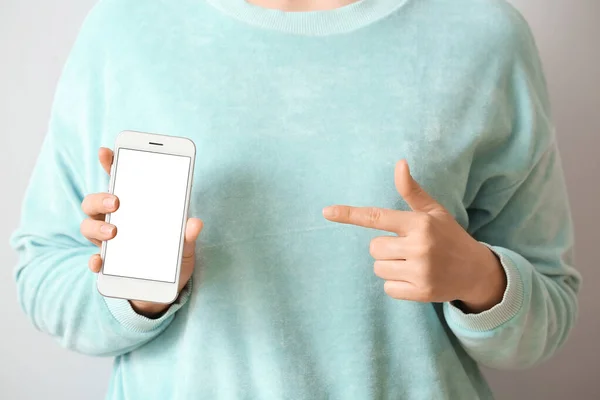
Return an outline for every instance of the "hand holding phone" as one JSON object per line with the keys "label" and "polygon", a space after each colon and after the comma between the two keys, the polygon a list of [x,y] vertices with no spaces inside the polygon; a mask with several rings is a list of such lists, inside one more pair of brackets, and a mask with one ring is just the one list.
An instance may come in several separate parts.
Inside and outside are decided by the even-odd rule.
{"label": "hand holding phone", "polygon": [[[106,215],[117,211],[121,205],[119,199],[115,194],[107,193],[97,193],[86,196],[82,203],[82,209],[89,217],[82,222],[81,227],[82,234],[93,243],[100,247],[105,242],[114,239],[118,234],[118,227],[107,221]],[[176,291],[177,293],[185,286],[192,274],[195,262],[195,242],[203,226],[202,220],[195,218],[189,218],[185,224],[181,253],[180,272],[179,277],[171,285],[177,283]],[[159,300],[159,302],[139,300],[130,300],[131,305],[138,313],[150,317],[157,317],[169,307],[169,303]],[[151,281],[144,279],[137,279],[134,283],[148,284],[135,292],[145,294],[144,289],[148,294],[149,298],[169,287],[169,283],[165,282]],[[101,148],[99,152],[99,158],[103,169],[109,174],[115,157],[113,152],[106,148]],[[115,288],[121,288],[121,295],[123,291],[127,292],[127,280],[124,276],[122,280],[111,276],[117,286],[105,281],[104,290],[110,293],[115,292]],[[101,273],[103,261],[99,253],[89,259],[89,268],[96,273]],[[148,260],[149,254],[132,254],[130,260]],[[173,260],[174,264],[157,266],[166,272],[170,269],[174,272],[177,261]],[[150,212],[146,217],[150,225],[154,219],[153,216]],[[151,252],[157,249],[149,247],[147,251]],[[116,294],[116,297],[127,297]],[[157,290],[153,285],[159,285]],[[155,210],[157,214],[162,210]],[[115,252],[112,256],[119,256]],[[156,236],[161,234],[157,231]]]}

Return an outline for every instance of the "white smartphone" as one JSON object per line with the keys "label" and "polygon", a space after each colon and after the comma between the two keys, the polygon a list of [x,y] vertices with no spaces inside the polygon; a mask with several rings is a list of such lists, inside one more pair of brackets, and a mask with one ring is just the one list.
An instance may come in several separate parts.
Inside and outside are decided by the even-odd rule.
{"label": "white smartphone", "polygon": [[115,144],[109,191],[119,198],[119,207],[117,211],[106,215],[106,221],[116,226],[117,234],[113,239],[103,242],[101,253],[103,264],[97,279],[97,288],[103,296],[163,303],[169,303],[177,299],[180,270],[195,158],[195,145],[191,139],[123,130],[118,136]]}

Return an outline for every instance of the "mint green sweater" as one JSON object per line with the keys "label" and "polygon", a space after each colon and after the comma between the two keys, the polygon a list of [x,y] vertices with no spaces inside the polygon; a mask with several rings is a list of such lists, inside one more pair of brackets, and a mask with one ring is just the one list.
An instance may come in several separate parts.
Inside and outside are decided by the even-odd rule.
{"label": "mint green sweater", "polygon": [[[60,78],[46,138],[26,194],[21,224],[11,240],[20,257],[15,273],[21,305],[37,329],[53,335],[61,345],[85,354],[116,357],[108,394],[109,399],[490,399],[492,395],[477,365],[507,369],[528,368],[550,357],[564,342],[576,318],[580,276],[573,268],[573,230],[546,87],[536,48],[526,21],[503,0],[364,0],[333,11],[290,13],[263,9],[240,0],[102,0],[88,16]],[[116,134],[125,129],[191,137],[198,147],[190,214],[206,221],[198,243],[197,267],[192,280],[163,317],[152,320],[136,314],[125,300],[103,298],[96,290],[96,276],[87,269],[87,260],[99,250],[80,235],[81,201],[87,193],[106,191],[108,179],[96,159],[99,146],[112,147]],[[417,181],[476,239],[490,246],[499,255],[508,283],[502,302],[479,314],[465,314],[450,303],[437,304],[397,301],[385,295],[368,250],[371,238],[390,233],[325,221],[320,210],[333,203],[409,210],[394,187],[394,164],[406,157]]]}

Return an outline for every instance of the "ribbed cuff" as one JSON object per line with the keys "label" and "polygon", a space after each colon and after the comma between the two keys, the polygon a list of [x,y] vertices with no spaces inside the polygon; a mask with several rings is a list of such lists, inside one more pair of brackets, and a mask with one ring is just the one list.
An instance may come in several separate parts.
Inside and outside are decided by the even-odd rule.
{"label": "ribbed cuff", "polygon": [[149,332],[158,328],[163,324],[171,320],[175,312],[187,302],[191,294],[192,284],[192,278],[184,287],[176,300],[172,303],[167,311],[159,318],[155,319],[151,319],[136,313],[132,307],[128,300],[114,298],[104,297],[106,305],[113,316],[122,326],[128,330],[135,332]]}
{"label": "ribbed cuff", "polygon": [[446,319],[450,326],[455,325],[461,328],[476,331],[489,331],[499,327],[513,318],[519,311],[523,305],[524,297],[524,287],[521,274],[514,262],[504,253],[502,248],[493,246],[483,242],[479,242],[491,249],[499,258],[507,279],[507,286],[501,302],[489,309],[480,313],[472,314],[465,313],[450,302],[444,303],[444,308]]}

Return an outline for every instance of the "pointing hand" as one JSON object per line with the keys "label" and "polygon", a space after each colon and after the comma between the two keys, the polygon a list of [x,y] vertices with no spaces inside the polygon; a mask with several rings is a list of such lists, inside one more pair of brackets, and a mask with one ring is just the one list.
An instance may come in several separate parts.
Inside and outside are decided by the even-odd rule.
{"label": "pointing hand", "polygon": [[382,236],[372,239],[369,252],[374,258],[374,273],[385,281],[384,290],[391,298],[424,302],[442,302],[460,300],[466,312],[482,312],[501,302],[506,286],[506,277],[499,261],[490,249],[470,236],[444,207],[429,195],[412,177],[407,162],[403,160],[397,163],[395,170],[395,185],[399,194],[413,211],[404,211],[372,207],[355,207],[344,205],[336,205],[324,208],[323,215],[330,221],[392,232],[398,236]]}

